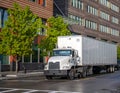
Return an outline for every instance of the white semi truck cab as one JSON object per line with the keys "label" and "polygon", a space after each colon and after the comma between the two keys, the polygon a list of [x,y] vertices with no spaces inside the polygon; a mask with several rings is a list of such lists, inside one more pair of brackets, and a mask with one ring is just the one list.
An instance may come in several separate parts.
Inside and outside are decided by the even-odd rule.
{"label": "white semi truck cab", "polygon": [[58,76],[62,77],[64,76],[70,78],[68,79],[73,79],[76,77],[85,77],[89,74],[96,74],[100,73],[100,71],[104,69],[107,72],[115,72],[114,67],[117,63],[117,48],[115,44],[111,43],[105,42],[91,38],[79,35],[76,35],[72,36],[59,36],[57,40],[57,44],[58,48],[54,49],[53,52],[53,56],[50,57],[44,69],[44,73],[47,79],[52,79],[52,77],[54,77]]}
{"label": "white semi truck cab", "polygon": [[[45,66],[44,71],[45,74],[48,79],[52,78],[54,76],[66,76],[70,77],[68,75],[70,70],[72,69],[70,68],[73,68],[77,66],[77,65],[80,61],[80,57],[78,55],[78,51],[71,48],[63,48],[59,49],[54,49],[53,52],[53,56],[49,58],[48,62]],[[72,78],[71,76],[70,78]]]}

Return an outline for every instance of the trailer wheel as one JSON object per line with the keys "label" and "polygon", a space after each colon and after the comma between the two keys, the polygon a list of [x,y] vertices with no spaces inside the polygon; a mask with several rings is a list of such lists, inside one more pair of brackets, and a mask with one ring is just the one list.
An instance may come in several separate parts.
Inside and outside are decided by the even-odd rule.
{"label": "trailer wheel", "polygon": [[110,67],[110,73],[114,72],[113,71],[113,67],[111,65]]}
{"label": "trailer wheel", "polygon": [[115,71],[115,67],[113,65],[113,74]]}
{"label": "trailer wheel", "polygon": [[112,66],[110,67],[111,73],[113,73],[115,72],[114,66]]}
{"label": "trailer wheel", "polygon": [[95,74],[99,74],[101,70],[100,67],[94,66],[92,71],[94,75]]}
{"label": "trailer wheel", "polygon": [[109,66],[108,68],[107,66],[106,72],[109,73],[113,73],[115,71],[114,66]]}
{"label": "trailer wheel", "polygon": [[74,69],[72,69],[69,71],[68,72],[67,78],[71,80],[74,80],[75,76],[75,72]]}

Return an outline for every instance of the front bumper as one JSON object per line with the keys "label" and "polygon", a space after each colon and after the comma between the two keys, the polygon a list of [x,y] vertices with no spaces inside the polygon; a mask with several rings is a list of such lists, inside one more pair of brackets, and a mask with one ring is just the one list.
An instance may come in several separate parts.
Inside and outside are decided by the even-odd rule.
{"label": "front bumper", "polygon": [[49,76],[66,76],[67,74],[67,70],[44,70],[44,75]]}

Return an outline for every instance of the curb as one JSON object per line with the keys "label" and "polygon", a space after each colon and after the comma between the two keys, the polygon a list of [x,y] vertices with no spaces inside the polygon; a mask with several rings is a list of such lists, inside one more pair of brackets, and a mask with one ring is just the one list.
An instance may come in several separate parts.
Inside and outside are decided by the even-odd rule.
{"label": "curb", "polygon": [[30,73],[24,73],[12,74],[8,74],[5,76],[0,76],[0,80],[10,80],[17,79],[21,78],[28,77],[40,76],[44,76],[44,73],[42,72],[32,72]]}

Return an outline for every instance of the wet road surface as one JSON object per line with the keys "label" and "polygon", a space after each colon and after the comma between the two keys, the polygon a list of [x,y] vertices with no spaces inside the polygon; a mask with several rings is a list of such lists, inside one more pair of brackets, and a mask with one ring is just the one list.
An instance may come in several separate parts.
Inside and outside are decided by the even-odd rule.
{"label": "wet road surface", "polygon": [[0,83],[0,93],[120,93],[120,71],[116,71],[115,73],[105,74],[98,75],[94,76],[90,76],[86,78],[82,79],[71,80],[55,78],[54,80],[48,80],[44,78],[46,77],[37,77],[23,78],[16,80],[1,80]]}

